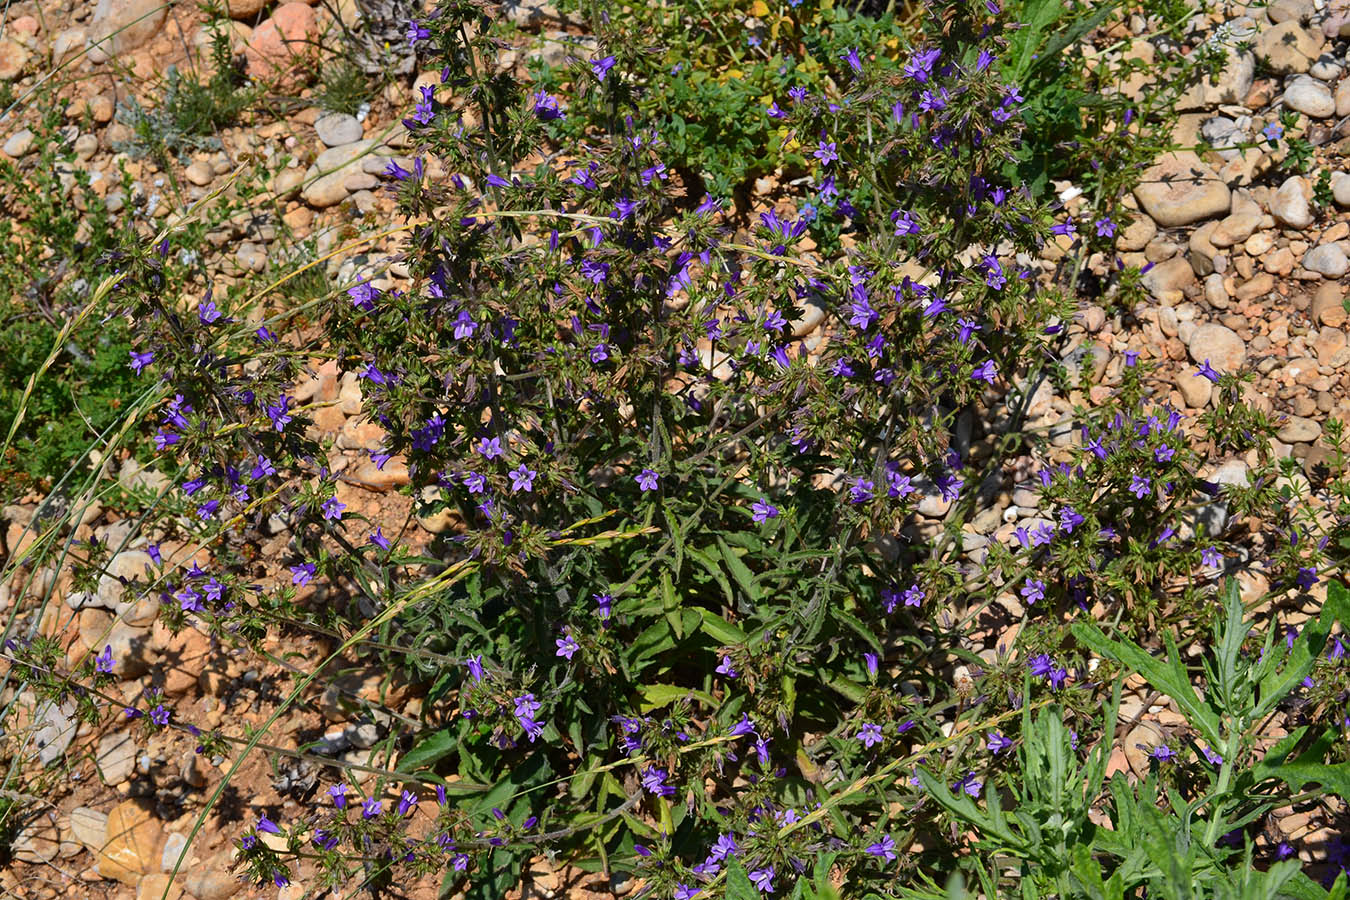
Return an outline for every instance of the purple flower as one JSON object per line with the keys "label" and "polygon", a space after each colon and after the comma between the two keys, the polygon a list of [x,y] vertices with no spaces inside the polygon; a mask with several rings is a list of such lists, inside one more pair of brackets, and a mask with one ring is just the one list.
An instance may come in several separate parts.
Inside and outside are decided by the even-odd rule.
{"label": "purple flower", "polygon": [[1139,351],[1127,350],[1124,353],[1124,365],[1128,368],[1133,367],[1138,363]]}
{"label": "purple flower", "polygon": [[542,121],[549,121],[566,119],[566,114],[556,98],[543,91],[540,91],[533,95],[535,116]]}
{"label": "purple flower", "polygon": [[562,637],[555,640],[556,648],[556,656],[565,658],[570,661],[580,647],[569,633],[565,633]]}
{"label": "purple flower", "polygon": [[602,593],[593,595],[598,607],[598,613],[602,619],[609,619],[612,614],[613,597],[607,593]]}
{"label": "purple flower", "polygon": [[1026,582],[1019,592],[1029,605],[1033,605],[1039,600],[1044,599],[1046,586],[1044,581],[1028,578]]}
{"label": "purple flower", "polygon": [[379,291],[373,287],[365,280],[354,285],[347,290],[347,294],[352,300],[353,306],[364,311],[370,311],[374,309],[374,301],[379,297]]}
{"label": "purple flower", "polygon": [[692,900],[699,895],[699,890],[683,883],[676,884],[673,896],[674,900]]}
{"label": "purple flower", "polygon": [[261,816],[256,827],[258,831],[274,834],[280,834],[281,830],[277,825],[265,816]]}
{"label": "purple flower", "polygon": [[1030,659],[1028,665],[1032,675],[1039,678],[1044,678],[1050,675],[1055,666],[1051,657],[1046,654],[1038,654]]}
{"label": "purple flower", "polygon": [[1296,582],[1300,589],[1305,591],[1309,590],[1318,583],[1316,566],[1300,568],[1296,577]]}
{"label": "purple flower", "polygon": [[1176,754],[1170,747],[1165,744],[1159,744],[1149,755],[1160,762],[1167,762],[1176,758]]}
{"label": "purple flower", "polygon": [[776,518],[780,515],[780,511],[774,506],[768,503],[766,498],[761,498],[752,505],[752,522],[761,523],[769,519]]}
{"label": "purple flower", "polygon": [[659,477],[658,473],[649,468],[644,468],[635,478],[636,481],[641,491],[646,492],[654,491],[658,489],[658,481]]}
{"label": "purple flower", "polygon": [[310,583],[313,577],[316,573],[316,565],[313,563],[304,563],[288,567],[292,574],[292,584],[299,586],[304,586]]}
{"label": "purple flower", "polygon": [[982,380],[990,384],[995,382],[997,375],[997,371],[995,365],[992,360],[987,360],[972,371],[971,380]]}
{"label": "purple flower", "polygon": [[1201,558],[1202,564],[1210,567],[1217,568],[1222,566],[1223,558],[1216,548],[1212,545],[1202,551]]}
{"label": "purple flower", "polygon": [[346,805],[346,797],[347,785],[344,783],[339,783],[331,786],[326,792],[332,798],[336,807],[340,809],[345,809]]}
{"label": "purple flower", "polygon": [[668,775],[666,770],[650,765],[644,772],[642,778],[643,788],[659,796],[667,798],[675,795],[676,787],[664,783]]}
{"label": "purple flower", "polygon": [[159,726],[167,726],[170,719],[170,711],[161,704],[154,707],[151,711],[150,716],[153,723]]}
{"label": "purple flower", "polygon": [[876,744],[883,740],[883,734],[880,725],[873,723],[863,723],[860,727],[856,737],[863,746],[869,749]]}
{"label": "purple flower", "polygon": [[383,550],[389,550],[391,545],[387,538],[383,537],[381,527],[377,527],[374,533],[370,535],[368,539],[371,544]]}
{"label": "purple flower", "polygon": [[409,22],[406,34],[409,46],[415,46],[415,44],[430,37],[430,33],[419,21],[414,19]]}
{"label": "purple flower", "polygon": [[321,505],[324,520],[340,521],[342,517],[342,512],[346,509],[346,504],[338,501],[336,497],[330,497]]}
{"label": "purple flower", "polygon": [[855,504],[860,504],[868,501],[872,499],[873,495],[874,482],[859,477],[855,477],[850,488],[850,501]]}
{"label": "purple flower", "polygon": [[616,63],[616,58],[611,55],[596,59],[591,62],[591,68],[598,80],[604,81],[608,73]]}
{"label": "purple flower", "polygon": [[114,671],[115,661],[113,655],[111,646],[106,644],[104,650],[94,659],[94,669],[96,673],[105,674],[110,674]]}
{"label": "purple flower", "polygon": [[763,893],[772,893],[774,890],[773,880],[775,876],[775,867],[771,865],[757,870],[752,870],[748,873],[751,881],[758,890]]}
{"label": "purple flower", "polygon": [[1080,515],[1070,506],[1064,506],[1060,512],[1060,528],[1066,533],[1072,533],[1077,526],[1083,523],[1084,518]]}
{"label": "purple flower", "polygon": [[1194,374],[1198,377],[1202,376],[1208,379],[1213,383],[1217,383],[1220,379],[1219,373],[1210,366],[1209,360],[1207,357]]}
{"label": "purple flower", "polygon": [[821,161],[822,167],[827,168],[831,162],[837,161],[839,158],[837,151],[837,144],[833,142],[827,142],[823,139],[818,142],[818,149],[812,153],[813,157]]}
{"label": "purple flower", "polygon": [[372,797],[365,800],[362,805],[362,819],[369,819],[377,817],[382,812],[382,803],[377,799]]}
{"label": "purple flower", "polygon": [[397,809],[397,814],[401,817],[407,815],[408,812],[417,805],[418,799],[416,795],[410,791],[406,789],[402,791],[399,803]]}
{"label": "purple flower", "polygon": [[964,777],[954,784],[952,789],[955,791],[963,791],[972,798],[979,798],[982,788],[982,783],[978,780],[973,772],[968,772]]}
{"label": "purple flower", "polygon": [[454,323],[453,337],[457,340],[462,340],[471,337],[478,327],[470,315],[467,310],[461,309]]}
{"label": "purple flower", "polygon": [[528,469],[526,465],[522,463],[514,470],[509,473],[512,479],[512,493],[523,491],[528,492],[532,491],[533,483],[538,473],[534,470]]}
{"label": "purple flower", "polygon": [[721,657],[720,662],[715,671],[729,678],[736,678],[738,674],[733,665],[730,657],[725,655]]}
{"label": "purple flower", "polygon": [[1014,742],[999,733],[995,731],[987,733],[987,747],[993,754],[998,755],[1014,746]]}
{"label": "purple flower", "polygon": [[198,305],[198,313],[200,321],[204,324],[211,324],[217,321],[221,318],[222,314],[209,296]]}
{"label": "purple flower", "polygon": [[500,438],[496,437],[489,438],[484,437],[479,442],[475,449],[479,453],[488,459],[500,458],[504,455],[504,451],[502,447]]}
{"label": "purple flower", "polygon": [[146,367],[150,365],[154,360],[154,351],[149,351],[138,353],[134,351],[129,351],[131,359],[129,365],[137,375],[140,375]]}
{"label": "purple flower", "polygon": [[1132,479],[1130,490],[1140,500],[1151,493],[1151,479],[1135,475]]}
{"label": "purple flower", "polygon": [[888,834],[882,836],[881,840],[868,846],[865,852],[876,857],[881,858],[887,861],[894,861],[897,857],[895,850],[896,845],[894,839]]}
{"label": "purple flower", "polygon": [[1212,765],[1222,765],[1223,761],[1222,756],[1207,747],[1202,747],[1201,752],[1205,759]]}
{"label": "purple flower", "polygon": [[482,654],[468,657],[465,664],[469,671],[471,677],[475,683],[481,683],[484,678],[484,670],[482,662]]}
{"label": "purple flower", "polygon": [[1104,217],[1096,220],[1094,224],[1096,229],[1097,236],[1102,237],[1113,237],[1116,231],[1116,224],[1108,217]]}

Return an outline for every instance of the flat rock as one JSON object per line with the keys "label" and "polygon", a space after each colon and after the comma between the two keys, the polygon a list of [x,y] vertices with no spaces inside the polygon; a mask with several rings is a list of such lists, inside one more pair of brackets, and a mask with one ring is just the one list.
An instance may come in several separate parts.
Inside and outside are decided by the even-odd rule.
{"label": "flat rock", "polygon": [[126,596],[125,585],[139,580],[143,584],[148,580],[147,567],[153,568],[153,558],[144,550],[127,550],[116,554],[108,563],[104,574],[99,577],[97,594],[100,602],[106,608],[120,612],[124,610],[132,598]]}
{"label": "flat rock", "polygon": [[23,72],[31,57],[31,53],[24,44],[10,36],[0,37],[0,81],[11,81],[17,79]]}
{"label": "flat rock", "polygon": [[1329,278],[1340,278],[1347,272],[1348,263],[1347,256],[1338,243],[1320,245],[1309,250],[1303,257],[1302,264],[1305,269],[1322,275]]}
{"label": "flat rock", "polygon": [[314,124],[315,131],[322,142],[328,147],[338,147],[361,140],[364,134],[362,125],[354,116],[344,113],[330,113],[319,117]]}
{"label": "flat rock", "polygon": [[228,0],[227,6],[230,17],[234,19],[252,19],[266,6],[266,0]]}
{"label": "flat rock", "polygon": [[1205,220],[1229,212],[1231,195],[1228,188],[1207,164],[1191,151],[1180,151],[1166,155],[1145,172],[1135,190],[1135,195],[1143,209],[1159,227],[1170,228]]}
{"label": "flat rock", "polygon": [[1283,99],[1286,106],[1313,118],[1328,118],[1336,112],[1336,102],[1328,85],[1310,76],[1303,75],[1294,79],[1285,90]]}
{"label": "flat rock", "polygon": [[188,893],[197,900],[227,900],[243,892],[244,885],[229,871],[232,863],[228,853],[222,853],[200,865],[193,867],[188,873],[184,885]]}
{"label": "flat rock", "polygon": [[97,853],[101,848],[106,835],[108,814],[87,807],[78,807],[71,811],[69,818],[70,832],[77,841],[92,852]]}
{"label": "flat rock", "polygon": [[1342,289],[1338,284],[1327,282],[1319,286],[1313,298],[1310,311],[1313,318],[1324,326],[1339,327],[1347,321],[1347,315],[1344,305]]}
{"label": "flat rock", "polygon": [[301,194],[303,201],[316,208],[325,208],[338,204],[348,196],[347,179],[352,175],[363,174],[360,163],[362,156],[373,150],[377,142],[371,139],[365,139],[322,151],[306,172],[306,184]]}
{"label": "flat rock", "polygon": [[1277,75],[1301,74],[1308,72],[1313,62],[1322,54],[1325,41],[1321,35],[1301,25],[1295,20],[1289,20],[1262,30],[1253,41],[1253,49],[1257,57],[1265,60],[1270,69]]}
{"label": "flat rock", "polygon": [[1188,345],[1188,351],[1193,361],[1199,364],[1207,360],[1214,369],[1222,373],[1236,373],[1246,361],[1246,348],[1244,342],[1232,329],[1218,323],[1207,323],[1197,327],[1192,335]]}
{"label": "flat rock", "polygon": [[317,14],[313,8],[302,2],[288,2],[278,7],[270,17],[255,29],[245,51],[248,74],[257,79],[267,79],[286,76],[313,56],[313,43],[317,36]]}
{"label": "flat rock", "polygon": [[90,40],[94,44],[88,55],[94,63],[103,62],[112,57],[126,54],[146,43],[159,32],[165,20],[169,3],[164,0],[98,0],[90,25]]}
{"label": "flat rock", "polygon": [[1239,212],[1230,215],[1219,221],[1209,236],[1210,243],[1219,248],[1226,248],[1246,241],[1256,230],[1259,226],[1262,216],[1259,212]]}
{"label": "flat rock", "polygon": [[107,784],[114,787],[129,779],[135,768],[136,752],[137,748],[130,733],[123,732],[106,735],[99,741],[95,760],[99,773]]}
{"label": "flat rock", "polygon": [[129,800],[118,804],[109,812],[103,847],[97,855],[97,870],[102,877],[115,880],[134,887],[143,875],[158,872],[160,863],[161,827],[149,810],[136,801]]}
{"label": "flat rock", "polygon": [[35,717],[36,730],[33,735],[33,745],[38,749],[38,758],[43,765],[50,765],[61,759],[74,740],[77,724],[73,717],[75,713],[74,704],[69,701],[59,706],[45,700]]}
{"label": "flat rock", "polygon": [[1178,255],[1154,265],[1150,270],[1143,275],[1143,284],[1155,298],[1161,299],[1168,295],[1181,292],[1196,283],[1196,273],[1191,263],[1184,256]]}
{"label": "flat rock", "polygon": [[1290,415],[1277,433],[1277,437],[1282,441],[1290,444],[1295,443],[1310,442],[1317,439],[1321,433],[1321,427],[1315,420],[1306,417]]}

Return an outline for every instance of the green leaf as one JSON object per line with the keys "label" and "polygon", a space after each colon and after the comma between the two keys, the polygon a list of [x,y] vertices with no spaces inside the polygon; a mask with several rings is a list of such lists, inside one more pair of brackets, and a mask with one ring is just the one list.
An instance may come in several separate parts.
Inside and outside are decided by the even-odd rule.
{"label": "green leaf", "polygon": [[436,731],[418,740],[410,751],[399,760],[397,771],[404,772],[413,772],[422,768],[428,767],[454,752],[458,745],[449,728]]}
{"label": "green leaf", "polygon": [[758,585],[752,572],[735,552],[718,536],[717,543],[727,567],[736,583],[751,601],[757,603],[761,597]]}
{"label": "green leaf", "polygon": [[1199,698],[1190,681],[1186,669],[1169,636],[1167,641],[1169,657],[1166,662],[1156,659],[1137,647],[1108,637],[1095,625],[1079,622],[1071,627],[1076,638],[1095,652],[1120,663],[1139,673],[1156,688],[1178,703],[1190,724],[1202,733],[1211,746],[1221,746],[1223,742],[1221,726],[1217,714]]}
{"label": "green leaf", "polygon": [[701,628],[704,632],[724,646],[743,645],[747,640],[747,636],[743,630],[727,621],[716,613],[700,607],[698,612],[702,618]]}
{"label": "green leaf", "polygon": [[665,684],[643,685],[640,690],[643,700],[641,704],[641,712],[645,714],[689,697],[697,698],[711,709],[715,709],[718,705],[716,700],[705,692],[689,688]]}
{"label": "green leaf", "polygon": [[726,867],[726,887],[724,897],[728,900],[762,900],[758,891],[750,880],[746,871],[738,859],[733,856],[728,856],[725,861]]}

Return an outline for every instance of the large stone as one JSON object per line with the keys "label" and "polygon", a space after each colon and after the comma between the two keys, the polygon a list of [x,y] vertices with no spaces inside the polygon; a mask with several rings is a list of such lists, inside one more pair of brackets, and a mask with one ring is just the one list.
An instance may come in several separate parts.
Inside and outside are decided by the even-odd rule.
{"label": "large stone", "polygon": [[1310,311],[1314,320],[1325,326],[1334,327],[1340,327],[1346,322],[1347,314],[1344,305],[1342,289],[1338,284],[1328,282],[1320,285],[1313,298]]}
{"label": "large stone", "polygon": [[153,558],[144,550],[128,550],[115,554],[108,563],[104,574],[100,576],[97,593],[100,603],[106,608],[120,612],[124,611],[135,598],[126,591],[125,586],[138,581],[143,584],[147,583],[150,577],[147,573],[147,569],[153,569]]}
{"label": "large stone", "polygon": [[90,26],[90,40],[93,45],[88,55],[93,62],[103,62],[114,56],[121,56],[143,45],[159,32],[165,19],[168,7],[166,0],[98,0]]}
{"label": "large stone", "polygon": [[1317,246],[1308,251],[1303,258],[1302,264],[1305,269],[1325,276],[1329,278],[1341,278],[1346,272],[1349,264],[1345,253],[1338,243],[1330,243]]}
{"label": "large stone", "polygon": [[363,135],[363,129],[361,124],[354,116],[344,113],[330,113],[319,117],[314,124],[315,131],[322,142],[328,147],[336,147],[353,143],[362,139]]}
{"label": "large stone", "polygon": [[278,7],[270,17],[255,29],[245,52],[247,69],[250,76],[262,80],[283,77],[296,70],[314,57],[317,34],[317,13],[308,4],[294,0]]}
{"label": "large stone", "polygon": [[1322,54],[1325,41],[1322,36],[1302,26],[1296,21],[1291,20],[1277,24],[1260,32],[1253,42],[1253,49],[1257,57],[1265,60],[1270,69],[1277,75],[1299,74],[1306,73],[1317,58]]}
{"label": "large stone", "polygon": [[1145,172],[1134,194],[1144,210],[1158,226],[1166,228],[1190,224],[1226,213],[1230,207],[1230,191],[1207,164],[1191,151],[1180,151],[1165,156]]}
{"label": "large stone", "polygon": [[325,150],[319,155],[306,173],[306,185],[301,194],[303,200],[315,208],[325,208],[338,204],[347,197],[349,192],[346,183],[349,176],[362,173],[361,158],[375,147],[377,141],[366,139]]}
{"label": "large stone", "polygon": [[27,127],[14,133],[3,145],[3,153],[12,158],[20,158],[32,151],[35,141],[35,134]]}
{"label": "large stone", "polygon": [[1224,66],[1213,81],[1208,75],[1202,74],[1198,83],[1191,86],[1180,100],[1179,109],[1210,109],[1227,104],[1242,104],[1252,86],[1255,72],[1255,59],[1254,54],[1231,49],[1227,49]]}
{"label": "large stone", "polygon": [[228,0],[228,14],[235,19],[252,19],[266,6],[266,0]]}
{"label": "large stone", "polygon": [[1290,415],[1277,433],[1277,437],[1282,441],[1289,444],[1305,442],[1310,442],[1317,439],[1321,433],[1321,427],[1315,420],[1306,417]]}
{"label": "large stone", "polygon": [[1190,338],[1188,350],[1193,361],[1200,365],[1207,359],[1212,368],[1222,373],[1236,373],[1246,361],[1246,347],[1241,338],[1231,329],[1221,324],[1207,323],[1197,327]]}
{"label": "large stone", "polygon": [[1213,385],[1207,378],[1197,375],[1191,370],[1183,369],[1176,374],[1175,383],[1182,396],[1188,409],[1204,409],[1210,399]]}
{"label": "large stone", "polygon": [[1333,198],[1336,204],[1343,207],[1350,206],[1350,173],[1338,171],[1333,173],[1331,182]]}
{"label": "large stone", "polygon": [[24,44],[12,37],[6,36],[0,39],[0,81],[11,81],[17,78],[22,74],[32,54]]}
{"label": "large stone", "polygon": [[1287,107],[1313,118],[1328,118],[1336,112],[1336,102],[1328,85],[1310,76],[1302,75],[1293,80],[1286,89],[1284,95],[1284,103]]}
{"label": "large stone", "polygon": [[97,855],[97,870],[102,877],[115,880],[134,887],[143,875],[158,872],[160,863],[161,827],[148,809],[137,802],[129,800],[118,804],[109,813],[103,848]]}
{"label": "large stone", "polygon": [[1311,202],[1312,191],[1306,179],[1301,176],[1293,175],[1286,179],[1270,200],[1270,211],[1277,221],[1289,227],[1300,230],[1309,226],[1313,221]]}

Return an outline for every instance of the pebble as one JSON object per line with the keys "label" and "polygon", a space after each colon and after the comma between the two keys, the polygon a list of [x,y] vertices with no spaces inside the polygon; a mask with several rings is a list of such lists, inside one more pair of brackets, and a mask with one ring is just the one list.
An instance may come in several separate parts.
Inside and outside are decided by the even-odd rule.
{"label": "pebble", "polygon": [[1218,216],[1229,211],[1231,198],[1229,189],[1206,163],[1191,151],[1179,151],[1165,156],[1143,173],[1140,184],[1135,188],[1135,195],[1143,209],[1157,226],[1165,228],[1178,227]]}
{"label": "pebble", "polygon": [[318,118],[314,124],[315,131],[320,139],[327,147],[331,148],[353,143],[362,139],[363,135],[363,129],[361,124],[353,115],[342,113],[328,113]]}
{"label": "pebble", "polygon": [[1157,232],[1158,225],[1146,215],[1137,217],[1123,229],[1116,242],[1116,248],[1122,252],[1136,252],[1145,248],[1153,239]]}
{"label": "pebble", "polygon": [[242,885],[230,872],[232,862],[227,851],[201,865],[192,867],[185,882],[186,889],[197,900],[228,900],[240,892]]}
{"label": "pebble", "polygon": [[0,149],[8,156],[12,158],[20,158],[31,152],[35,141],[35,135],[30,129],[24,128],[11,136]]}
{"label": "pebble", "polygon": [[1270,200],[1270,212],[1279,223],[1301,231],[1314,221],[1310,203],[1311,193],[1307,180],[1301,176],[1293,175],[1286,179]]}
{"label": "pebble", "polygon": [[59,706],[45,700],[35,718],[38,727],[33,734],[32,740],[38,751],[39,761],[45,766],[57,762],[65,753],[73,741],[76,733],[76,724],[72,717],[75,712],[74,706],[69,702]]}
{"label": "pebble", "polygon": [[136,900],[181,900],[184,896],[184,890],[182,886],[183,878],[181,873],[176,881],[168,874],[160,873],[153,873],[142,876],[137,887]]}
{"label": "pebble", "polygon": [[1246,241],[1258,228],[1262,217],[1260,213],[1241,212],[1230,215],[1219,221],[1209,236],[1210,243],[1219,248],[1226,248]]}
{"label": "pebble", "polygon": [[25,45],[13,37],[6,36],[0,39],[0,81],[11,81],[17,78],[22,74],[30,59],[31,53]]}
{"label": "pebble", "polygon": [[1341,77],[1343,70],[1342,66],[1333,55],[1324,53],[1313,63],[1309,70],[1309,74],[1313,77],[1328,82],[1334,82]]}
{"label": "pebble", "polygon": [[1330,278],[1339,278],[1345,274],[1350,263],[1340,245],[1336,243],[1318,245],[1308,251],[1303,258],[1302,262],[1303,268]]}
{"label": "pebble", "polygon": [[1181,292],[1196,283],[1196,273],[1191,262],[1182,256],[1175,256],[1156,265],[1143,275],[1143,283],[1156,298],[1163,299],[1168,296]]}
{"label": "pebble", "polygon": [[1174,382],[1189,409],[1203,409],[1209,402],[1212,391],[1212,384],[1209,379],[1198,375],[1188,369],[1183,369],[1175,375]]}
{"label": "pebble", "polygon": [[1332,174],[1332,190],[1333,198],[1337,205],[1344,207],[1350,205],[1350,173],[1338,171]]}
{"label": "pebble", "polygon": [[1207,276],[1204,282],[1204,293],[1206,301],[1211,306],[1218,309],[1228,308],[1230,301],[1229,294],[1222,275],[1217,273]]}
{"label": "pebble", "polygon": [[87,161],[91,159],[97,151],[99,146],[97,137],[91,134],[81,134],[74,142],[73,148],[78,159],[82,161]]}
{"label": "pebble", "polygon": [[306,186],[302,192],[302,198],[311,206],[317,208],[331,207],[343,201],[349,193],[346,183],[349,177],[361,174],[360,158],[374,147],[376,142],[372,140],[363,140],[329,149],[321,152],[305,174]]}
{"label": "pebble", "polygon": [[1303,75],[1294,79],[1284,92],[1284,101],[1285,105],[1312,118],[1328,118],[1336,112],[1336,104],[1331,91],[1327,84],[1310,76]]}
{"label": "pebble", "polygon": [[160,867],[163,872],[171,872],[177,864],[179,856],[188,843],[187,837],[177,832],[170,832],[166,837],[161,855]]}
{"label": "pebble", "polygon": [[1212,323],[1207,323],[1196,328],[1187,348],[1193,361],[1199,364],[1207,360],[1214,369],[1222,373],[1233,373],[1238,371],[1246,360],[1246,348],[1241,338],[1231,329],[1223,325]]}
{"label": "pebble", "polygon": [[199,159],[191,163],[186,169],[184,175],[191,184],[198,186],[208,185],[213,179],[214,173],[209,163]]}

